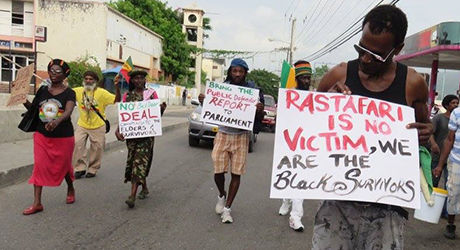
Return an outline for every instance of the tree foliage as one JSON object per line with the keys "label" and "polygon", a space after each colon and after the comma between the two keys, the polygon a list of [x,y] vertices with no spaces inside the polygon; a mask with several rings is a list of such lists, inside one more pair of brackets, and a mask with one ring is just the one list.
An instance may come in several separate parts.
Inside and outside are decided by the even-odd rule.
{"label": "tree foliage", "polygon": [[255,82],[257,86],[261,88],[264,94],[270,95],[274,97],[277,101],[278,93],[278,87],[280,83],[280,77],[277,75],[264,69],[256,69],[251,71],[250,71],[247,76],[247,80],[249,81],[253,81]]}
{"label": "tree foliage", "polygon": [[322,78],[327,72],[330,69],[327,64],[324,64],[319,67],[315,67],[314,71],[315,77],[316,78]]}
{"label": "tree foliage", "polygon": [[94,56],[85,55],[84,57],[81,57],[74,61],[67,62],[71,70],[67,80],[70,87],[76,87],[83,86],[84,74],[86,71],[90,70],[96,72],[101,80],[102,80],[102,71],[99,64]]}
{"label": "tree foliage", "polygon": [[167,74],[171,74],[174,81],[180,76],[186,77],[189,73],[191,46],[187,44],[186,36],[182,31],[182,20],[176,11],[174,11],[164,3],[158,0],[120,0],[109,5],[112,7],[162,36],[164,38],[163,43],[163,54],[161,58],[161,67]]}

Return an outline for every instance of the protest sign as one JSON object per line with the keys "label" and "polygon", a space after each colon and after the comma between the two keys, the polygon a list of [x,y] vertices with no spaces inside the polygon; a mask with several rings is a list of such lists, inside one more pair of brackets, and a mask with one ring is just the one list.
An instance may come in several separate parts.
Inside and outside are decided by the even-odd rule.
{"label": "protest sign", "polygon": [[201,119],[204,122],[246,130],[252,130],[256,109],[256,105],[259,98],[259,89],[248,88],[240,86],[222,83],[208,82],[206,88],[206,97],[204,101],[203,109]]}
{"label": "protest sign", "polygon": [[360,96],[326,93],[319,93],[289,89],[280,89],[279,92],[275,146],[271,186],[271,198],[288,198],[349,200],[381,203],[419,209],[420,200],[419,151],[417,130],[405,128],[407,124],[414,122],[414,110],[409,107],[375,99]]}
{"label": "protest sign", "polygon": [[33,63],[20,69],[19,68],[16,78],[11,84],[11,94],[6,105],[7,106],[12,106],[25,103],[26,102],[30,87],[30,82],[34,72],[34,65]]}
{"label": "protest sign", "polygon": [[154,100],[150,100],[138,102],[126,102],[118,103],[119,124],[119,128],[120,132],[124,137],[125,139],[140,138],[155,136],[161,136],[162,134],[160,103],[159,99]]}

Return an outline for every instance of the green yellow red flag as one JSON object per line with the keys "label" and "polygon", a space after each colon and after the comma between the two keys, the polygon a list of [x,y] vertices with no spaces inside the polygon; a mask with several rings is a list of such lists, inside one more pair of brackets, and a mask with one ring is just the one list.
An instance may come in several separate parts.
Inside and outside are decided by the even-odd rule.
{"label": "green yellow red flag", "polygon": [[133,70],[133,66],[131,58],[131,55],[125,62],[122,67],[119,73],[120,74],[124,77],[127,82],[129,82],[130,78],[129,73]]}
{"label": "green yellow red flag", "polygon": [[295,72],[294,68],[285,61],[283,61],[283,64],[281,74],[281,88],[288,88],[286,89],[296,88],[297,85],[295,81]]}

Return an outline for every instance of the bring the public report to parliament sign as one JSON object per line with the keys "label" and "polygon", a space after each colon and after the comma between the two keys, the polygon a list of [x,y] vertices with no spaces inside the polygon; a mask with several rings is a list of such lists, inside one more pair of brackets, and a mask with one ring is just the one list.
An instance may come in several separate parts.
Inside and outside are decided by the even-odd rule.
{"label": "bring the public report to parliament sign", "polygon": [[120,132],[124,137],[125,139],[140,138],[156,136],[161,136],[162,134],[161,116],[160,105],[160,99],[155,99],[151,100],[136,102],[126,102],[118,103],[119,128]]}
{"label": "bring the public report to parliament sign", "polygon": [[222,83],[212,82],[208,82],[206,88],[206,97],[204,101],[202,114],[200,119],[204,122],[236,128],[246,130],[252,130],[256,109],[256,104],[258,103],[259,95],[259,90],[257,89]]}
{"label": "bring the public report to parliament sign", "polygon": [[381,203],[418,209],[420,206],[420,182],[418,136],[416,129],[407,129],[405,125],[414,122],[414,110],[409,107],[362,96],[312,92],[289,89],[279,89],[274,158],[271,183],[271,198],[293,198],[327,200],[349,200]]}

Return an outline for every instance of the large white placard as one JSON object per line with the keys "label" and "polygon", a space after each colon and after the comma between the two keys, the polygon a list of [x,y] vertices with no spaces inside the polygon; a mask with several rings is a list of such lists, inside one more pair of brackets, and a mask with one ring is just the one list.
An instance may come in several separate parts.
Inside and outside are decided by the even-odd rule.
{"label": "large white placard", "polygon": [[208,82],[206,88],[206,97],[204,101],[201,120],[204,122],[236,128],[246,130],[252,130],[256,109],[256,105],[259,98],[259,90],[257,89],[222,83],[212,82]]}
{"label": "large white placard", "polygon": [[150,100],[138,102],[126,102],[118,103],[119,124],[119,128],[120,132],[124,137],[125,139],[140,138],[156,136],[162,136],[161,114],[160,107],[160,102],[159,98],[154,100]]}
{"label": "large white placard", "polygon": [[348,200],[382,203],[412,208],[420,208],[420,186],[418,137],[416,129],[407,129],[405,125],[414,122],[414,110],[409,107],[360,96],[281,89],[279,93],[275,145],[270,198],[288,198]]}

